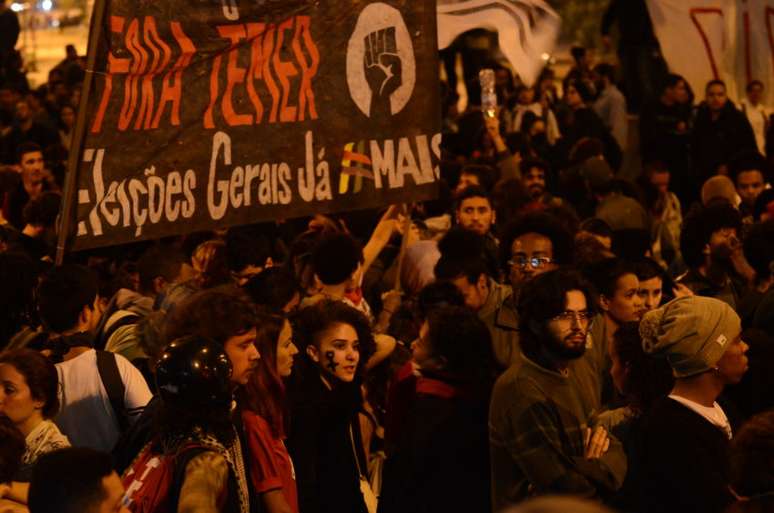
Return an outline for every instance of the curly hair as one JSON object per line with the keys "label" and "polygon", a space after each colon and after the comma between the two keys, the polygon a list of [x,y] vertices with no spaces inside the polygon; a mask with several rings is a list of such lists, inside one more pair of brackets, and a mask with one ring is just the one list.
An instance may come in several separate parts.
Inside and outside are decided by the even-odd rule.
{"label": "curly hair", "polygon": [[526,282],[520,294],[517,308],[519,315],[520,340],[523,353],[528,357],[533,358],[540,353],[540,348],[546,336],[546,324],[552,318],[562,313],[566,306],[568,292],[575,290],[581,291],[585,296],[589,313],[593,314],[595,309],[592,299],[591,287],[581,275],[572,269],[561,268],[541,274]]}
{"label": "curly hair", "polygon": [[685,217],[681,230],[680,249],[686,264],[691,268],[696,268],[704,262],[704,248],[709,242],[713,233],[724,228],[734,228],[738,231],[741,230],[742,223],[740,213],[732,206],[724,202],[714,203],[707,207],[700,207],[692,211]]}
{"label": "curly hair", "polygon": [[293,330],[296,344],[300,352],[306,357],[306,348],[311,345],[319,347],[321,335],[336,324],[345,324],[350,326],[356,331],[360,347],[359,352],[360,356],[357,368],[358,374],[364,374],[366,362],[375,353],[376,347],[369,322],[365,315],[356,309],[342,302],[333,300],[324,300],[301,310],[293,320]]}
{"label": "curly hair", "polygon": [[254,307],[247,296],[235,286],[229,285],[199,292],[190,297],[169,314],[164,330],[164,339],[167,343],[188,335],[199,335],[223,344],[230,338],[236,335],[243,334],[257,324],[256,316]]}
{"label": "curly hair", "polygon": [[528,233],[536,233],[549,239],[552,243],[553,257],[558,265],[568,265],[572,263],[574,251],[574,242],[572,236],[554,216],[544,213],[531,213],[525,215],[507,227],[501,240],[500,248],[501,252],[501,263],[506,272],[511,267],[506,263],[512,258],[511,251],[513,242],[519,237]]}

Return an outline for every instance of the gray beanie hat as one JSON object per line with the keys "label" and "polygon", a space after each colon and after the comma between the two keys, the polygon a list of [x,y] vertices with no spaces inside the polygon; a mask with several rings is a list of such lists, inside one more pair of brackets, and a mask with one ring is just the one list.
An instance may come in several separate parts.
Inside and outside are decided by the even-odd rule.
{"label": "gray beanie hat", "polygon": [[642,339],[643,349],[648,354],[666,357],[676,378],[684,378],[705,372],[713,368],[733,341],[741,332],[740,318],[728,304],[717,299],[697,296],[679,298],[645,314],[642,319],[639,330]]}

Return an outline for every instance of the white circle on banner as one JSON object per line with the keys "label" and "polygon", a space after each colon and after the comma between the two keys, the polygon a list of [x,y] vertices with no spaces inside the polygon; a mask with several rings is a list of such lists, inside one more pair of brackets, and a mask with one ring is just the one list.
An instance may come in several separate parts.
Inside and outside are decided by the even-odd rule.
{"label": "white circle on banner", "polygon": [[[368,5],[361,13],[347,47],[347,81],[352,99],[361,111],[367,116],[371,116],[371,105],[374,93],[366,76],[366,53],[367,49],[366,38],[381,32],[382,37],[387,32],[391,38],[393,30],[395,47],[389,51],[390,57],[399,59],[400,77],[401,84],[390,95],[390,113],[394,115],[400,112],[407,105],[413,94],[416,82],[416,62],[411,37],[402,15],[398,9],[380,2]],[[392,67],[387,67],[385,83],[390,77]],[[375,49],[369,48],[369,52],[375,52]]]}

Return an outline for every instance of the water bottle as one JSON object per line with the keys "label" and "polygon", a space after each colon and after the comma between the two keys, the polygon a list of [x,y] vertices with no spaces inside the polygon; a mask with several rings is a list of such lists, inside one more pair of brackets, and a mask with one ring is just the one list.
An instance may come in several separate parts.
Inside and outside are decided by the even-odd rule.
{"label": "water bottle", "polygon": [[479,79],[481,90],[481,108],[485,116],[490,117],[496,117],[497,102],[497,98],[495,80],[495,73],[493,69],[484,69],[479,72]]}

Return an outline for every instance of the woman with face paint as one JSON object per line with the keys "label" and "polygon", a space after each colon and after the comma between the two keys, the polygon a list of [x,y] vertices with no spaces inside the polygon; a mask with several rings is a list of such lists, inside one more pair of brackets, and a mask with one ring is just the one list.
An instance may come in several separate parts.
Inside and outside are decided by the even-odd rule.
{"label": "woman with face paint", "polygon": [[301,310],[294,322],[293,334],[301,354],[288,385],[291,419],[288,440],[288,449],[295,467],[300,512],[309,513],[331,513],[335,512],[372,513],[375,506],[366,502],[370,499],[367,478],[368,467],[360,431],[359,414],[363,409],[361,385],[365,363],[374,352],[375,346],[368,320],[361,312],[339,301],[324,300]]}
{"label": "woman with face paint", "polygon": [[282,316],[259,312],[257,321],[256,346],[262,356],[255,371],[251,375],[243,395],[245,407],[242,412],[244,430],[250,454],[250,477],[255,491],[259,494],[266,511],[270,513],[298,513],[297,490],[293,465],[284,442],[287,423],[287,409],[285,403],[285,387],[283,380],[291,376],[295,356],[299,353],[292,339],[293,332],[289,321]]}

